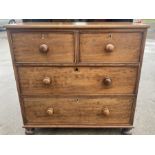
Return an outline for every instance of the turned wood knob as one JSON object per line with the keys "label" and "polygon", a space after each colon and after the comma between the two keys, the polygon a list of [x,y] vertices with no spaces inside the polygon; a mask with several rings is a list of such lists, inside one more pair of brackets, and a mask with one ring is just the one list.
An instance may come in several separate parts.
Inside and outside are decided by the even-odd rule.
{"label": "turned wood knob", "polygon": [[42,46],[41,44],[39,48],[40,52],[45,53],[49,52],[48,51],[48,46],[46,44],[42,44]]}
{"label": "turned wood knob", "polygon": [[103,110],[103,114],[106,116],[109,116],[110,114],[110,112],[108,108],[104,108]]}
{"label": "turned wood knob", "polygon": [[105,78],[104,78],[103,83],[105,86],[109,86],[113,83],[112,82],[111,78],[107,77]]}
{"label": "turned wood knob", "polygon": [[47,110],[47,114],[51,116],[52,114],[53,116],[54,112],[53,108],[48,108]]}
{"label": "turned wood knob", "polygon": [[51,79],[49,77],[45,77],[43,80],[43,82],[45,85],[49,85],[51,83]]}
{"label": "turned wood knob", "polygon": [[105,48],[107,52],[112,52],[114,49],[115,48],[113,44],[107,44]]}

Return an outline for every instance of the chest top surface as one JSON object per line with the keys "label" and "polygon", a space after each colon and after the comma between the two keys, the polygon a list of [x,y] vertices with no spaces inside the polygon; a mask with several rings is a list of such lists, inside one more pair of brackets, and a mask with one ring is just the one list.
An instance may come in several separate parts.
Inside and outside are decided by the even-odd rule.
{"label": "chest top surface", "polygon": [[137,23],[123,22],[39,22],[35,23],[30,22],[26,23],[21,23],[13,24],[9,24],[4,27],[9,28],[21,28],[25,29],[26,28],[67,28],[65,29],[72,28],[78,28],[82,29],[93,28],[134,28],[132,29],[137,28],[148,28],[149,26],[149,25],[141,23]]}

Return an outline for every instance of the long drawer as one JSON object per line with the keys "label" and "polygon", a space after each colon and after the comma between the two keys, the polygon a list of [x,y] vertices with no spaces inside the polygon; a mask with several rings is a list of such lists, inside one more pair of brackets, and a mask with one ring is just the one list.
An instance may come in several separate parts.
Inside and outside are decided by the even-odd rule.
{"label": "long drawer", "polygon": [[18,67],[19,79],[21,90],[22,95],[47,95],[80,94],[133,94],[135,89],[136,80],[137,72],[138,67],[76,67],[78,68],[70,67]]}
{"label": "long drawer", "polygon": [[37,32],[33,31],[35,32],[16,32],[12,33],[12,39],[13,49],[16,63],[17,62],[32,62],[49,63],[47,62],[54,63],[73,63],[74,59],[74,36],[73,32]]}
{"label": "long drawer", "polygon": [[141,47],[142,37],[142,33],[136,32],[106,32],[108,33],[103,32],[99,32],[95,31],[97,32],[92,33],[94,32],[81,32],[80,37],[80,60],[81,62],[94,63],[108,63],[108,62],[112,63],[135,62],[139,62],[139,59]]}
{"label": "long drawer", "polygon": [[100,97],[96,98],[90,97],[84,97],[62,98],[25,98],[24,101],[24,105],[26,120],[27,124],[54,125],[94,125],[98,126],[115,125],[130,125],[131,123],[132,106],[134,102],[134,97],[127,97],[123,96],[121,97],[106,97],[102,98]]}

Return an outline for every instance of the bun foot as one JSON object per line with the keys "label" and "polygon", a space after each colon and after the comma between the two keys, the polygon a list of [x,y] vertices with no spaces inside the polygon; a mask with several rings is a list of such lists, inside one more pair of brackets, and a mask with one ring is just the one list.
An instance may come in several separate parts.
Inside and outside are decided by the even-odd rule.
{"label": "bun foot", "polygon": [[33,128],[26,128],[25,130],[25,134],[28,135],[34,135],[35,133],[35,129]]}
{"label": "bun foot", "polygon": [[132,128],[124,128],[121,130],[121,134],[124,135],[132,135]]}

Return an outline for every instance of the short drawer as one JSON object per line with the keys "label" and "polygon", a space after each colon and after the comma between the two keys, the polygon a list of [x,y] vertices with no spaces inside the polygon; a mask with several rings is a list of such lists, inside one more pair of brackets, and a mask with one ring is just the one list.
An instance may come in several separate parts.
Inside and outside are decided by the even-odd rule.
{"label": "short drawer", "polygon": [[48,95],[71,94],[133,94],[134,92],[136,81],[137,71],[138,67],[76,67],[78,68],[70,67],[18,67],[19,79],[21,90],[22,95]]}
{"label": "short drawer", "polygon": [[142,34],[138,32],[134,32],[130,33],[125,32],[105,33],[97,32],[91,33],[93,32],[85,33],[84,32],[80,34],[80,60],[81,62],[94,63],[106,63],[110,62],[111,63],[120,63],[127,62],[125,63],[132,62],[139,62],[140,50],[141,50]]}
{"label": "short drawer", "polygon": [[37,62],[48,63],[46,62],[55,63],[72,63],[74,60],[74,37],[73,33],[59,32],[35,32],[31,31],[33,32],[20,32],[12,33],[12,38],[13,50],[16,62]]}
{"label": "short drawer", "polygon": [[63,98],[25,98],[24,101],[25,116],[27,121],[27,124],[36,124],[45,125],[43,124],[54,125],[96,125],[101,126],[112,125],[122,125],[127,124],[125,125],[131,124],[132,107],[134,102],[134,98],[132,97],[125,97],[121,96],[123,97],[107,97],[101,98],[85,97]]}

